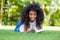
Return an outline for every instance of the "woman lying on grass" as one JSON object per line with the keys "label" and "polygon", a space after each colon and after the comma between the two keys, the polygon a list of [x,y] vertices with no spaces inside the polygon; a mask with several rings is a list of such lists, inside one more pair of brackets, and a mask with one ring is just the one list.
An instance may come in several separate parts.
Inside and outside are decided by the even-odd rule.
{"label": "woman lying on grass", "polygon": [[31,3],[33,4],[28,4],[24,9],[22,13],[21,20],[22,24],[19,29],[21,29],[18,31],[23,32],[42,32],[43,31],[42,26],[42,25],[44,18],[43,10],[40,8],[39,4],[35,3]]}

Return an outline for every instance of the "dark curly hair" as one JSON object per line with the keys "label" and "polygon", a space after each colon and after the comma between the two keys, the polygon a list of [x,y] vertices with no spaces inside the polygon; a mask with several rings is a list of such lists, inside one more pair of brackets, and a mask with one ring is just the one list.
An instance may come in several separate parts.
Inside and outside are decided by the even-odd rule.
{"label": "dark curly hair", "polygon": [[32,10],[37,12],[36,25],[37,28],[39,28],[42,23],[44,19],[44,16],[43,11],[40,7],[39,4],[35,3],[31,3],[33,4],[29,4],[25,7],[24,8],[22,12],[21,19],[23,25],[24,22],[27,28],[29,27],[29,20],[30,22],[29,15],[29,11]]}

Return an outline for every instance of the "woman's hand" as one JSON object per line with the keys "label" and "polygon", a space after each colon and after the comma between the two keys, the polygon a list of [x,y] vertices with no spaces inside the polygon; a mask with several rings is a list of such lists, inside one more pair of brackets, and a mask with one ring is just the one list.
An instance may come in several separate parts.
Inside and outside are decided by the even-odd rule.
{"label": "woman's hand", "polygon": [[26,32],[29,32],[34,33],[36,31],[33,29],[30,30]]}

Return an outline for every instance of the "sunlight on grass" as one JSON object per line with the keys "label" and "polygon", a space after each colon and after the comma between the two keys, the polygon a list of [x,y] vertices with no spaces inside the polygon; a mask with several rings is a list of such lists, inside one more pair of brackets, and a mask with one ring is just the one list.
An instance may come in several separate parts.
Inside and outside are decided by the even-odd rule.
{"label": "sunlight on grass", "polygon": [[60,31],[45,31],[41,33],[25,33],[15,32],[11,30],[0,30],[0,40],[60,40]]}

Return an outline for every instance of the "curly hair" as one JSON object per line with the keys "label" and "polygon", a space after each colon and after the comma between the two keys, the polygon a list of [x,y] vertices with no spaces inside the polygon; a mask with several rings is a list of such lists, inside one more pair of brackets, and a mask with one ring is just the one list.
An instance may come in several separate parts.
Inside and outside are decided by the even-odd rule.
{"label": "curly hair", "polygon": [[21,18],[22,22],[22,25],[24,22],[28,29],[29,25],[29,20],[30,22],[29,15],[29,11],[31,11],[32,10],[37,12],[36,25],[36,26],[38,29],[43,22],[44,18],[43,10],[40,8],[39,4],[35,3],[31,3],[33,4],[29,4],[25,7],[24,8],[22,12]]}

